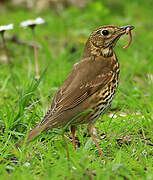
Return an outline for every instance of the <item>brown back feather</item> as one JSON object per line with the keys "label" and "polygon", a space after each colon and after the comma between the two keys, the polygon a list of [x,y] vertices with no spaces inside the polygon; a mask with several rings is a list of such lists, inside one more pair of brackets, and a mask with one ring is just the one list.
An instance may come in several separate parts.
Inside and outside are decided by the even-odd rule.
{"label": "brown back feather", "polygon": [[105,86],[112,78],[114,74],[113,69],[114,63],[116,60],[115,54],[112,58],[105,58],[101,56],[94,59],[90,57],[91,58],[87,58],[82,61],[81,61],[74,66],[71,72],[60,88],[55,97],[51,106],[51,107],[41,123],[41,125],[42,125],[51,118],[51,119],[66,110],[71,109],[78,105],[94,93]]}

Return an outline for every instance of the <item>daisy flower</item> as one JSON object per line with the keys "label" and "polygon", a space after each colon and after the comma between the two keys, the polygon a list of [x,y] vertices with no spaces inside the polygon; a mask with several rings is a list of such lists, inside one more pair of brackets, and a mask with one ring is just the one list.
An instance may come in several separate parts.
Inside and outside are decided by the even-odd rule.
{"label": "daisy flower", "polygon": [[0,32],[3,32],[7,30],[12,30],[14,26],[13,24],[8,24],[10,25],[1,25],[0,28]]}
{"label": "daisy flower", "polygon": [[40,78],[39,67],[38,54],[38,50],[36,46],[36,41],[35,26],[37,25],[46,23],[45,22],[45,20],[43,18],[39,17],[33,20],[27,20],[20,23],[20,27],[27,28],[25,27],[30,27],[32,31],[34,46],[34,51],[35,65],[36,79],[39,79]]}
{"label": "daisy flower", "polygon": [[11,61],[10,61],[8,49],[5,41],[5,35],[4,37],[5,31],[10,30],[12,30],[14,26],[13,24],[8,24],[10,25],[1,25],[0,28],[0,33],[2,40],[3,48],[5,52],[7,59],[7,61],[10,65],[11,63]]}
{"label": "daisy flower", "polygon": [[31,20],[27,20],[20,23],[20,27],[24,27],[22,28],[29,27],[33,27],[40,24],[44,24],[45,22],[45,20],[43,18],[39,17],[38,18]]}

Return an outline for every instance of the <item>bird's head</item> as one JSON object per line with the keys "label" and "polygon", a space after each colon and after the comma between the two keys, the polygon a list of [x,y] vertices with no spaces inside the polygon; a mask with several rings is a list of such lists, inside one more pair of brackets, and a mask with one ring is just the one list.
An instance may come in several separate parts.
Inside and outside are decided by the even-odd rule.
{"label": "bird's head", "polygon": [[107,57],[112,56],[113,52],[113,49],[116,44],[116,43],[122,35],[127,33],[127,28],[130,32],[133,28],[134,30],[134,26],[127,25],[127,26],[120,27],[114,26],[102,26],[93,31],[90,36],[86,44],[83,57],[88,57],[93,55],[94,56],[102,56]]}

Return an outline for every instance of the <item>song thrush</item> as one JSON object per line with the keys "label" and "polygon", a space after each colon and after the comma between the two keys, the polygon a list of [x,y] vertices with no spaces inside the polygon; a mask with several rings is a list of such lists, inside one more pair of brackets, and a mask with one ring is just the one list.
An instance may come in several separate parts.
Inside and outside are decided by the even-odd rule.
{"label": "song thrush", "polygon": [[[90,109],[94,110],[82,116],[75,121],[71,125],[71,129],[74,147],[76,150],[75,137],[75,127],[79,124],[88,123],[88,133],[92,138],[98,148],[101,156],[102,152],[92,132],[93,126],[96,121],[100,115],[104,114],[105,111],[109,109],[110,106],[116,92],[118,86],[120,67],[116,56],[114,50],[116,43],[122,35],[129,33],[131,36],[131,30],[135,27],[127,25],[129,26],[118,27],[116,26],[102,26],[92,32],[89,38],[86,43],[83,55],[83,57],[79,63],[75,64],[72,70],[65,81],[63,83],[57,93],[54,99],[50,108],[40,124],[35,127],[29,134],[27,139],[27,143],[38,135],[41,131],[44,132],[51,128],[64,127],[73,118],[80,113]],[[17,147],[23,140],[23,139],[16,143]]]}

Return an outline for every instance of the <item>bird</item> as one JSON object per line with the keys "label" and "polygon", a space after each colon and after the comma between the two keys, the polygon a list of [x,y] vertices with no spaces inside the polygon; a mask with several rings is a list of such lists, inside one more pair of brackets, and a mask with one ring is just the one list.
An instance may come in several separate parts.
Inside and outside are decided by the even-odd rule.
{"label": "bird", "polygon": [[[72,135],[72,141],[75,149],[76,149],[75,134],[76,129],[78,125],[83,124],[88,124],[87,129],[88,133],[91,137],[97,147],[99,151],[100,156],[104,156],[102,150],[93,133],[94,125],[97,119],[105,113],[110,107],[115,94],[118,87],[119,80],[120,66],[116,55],[114,49],[115,45],[122,35],[126,34],[130,34],[131,40],[132,40],[131,30],[133,30],[135,26],[128,25],[120,27],[113,25],[108,25],[104,26],[101,26],[93,31],[90,35],[85,45],[83,55],[81,59],[78,63],[74,64],[72,70],[67,77],[57,92],[52,102],[51,106],[42,120],[35,128],[30,131],[26,140],[26,146],[32,140],[41,132],[41,133],[53,128],[62,128],[66,126],[71,120],[79,114],[88,110],[93,110],[81,116],[70,124],[70,128]],[[18,147],[22,144],[25,139],[25,137],[16,143],[15,146]]]}

